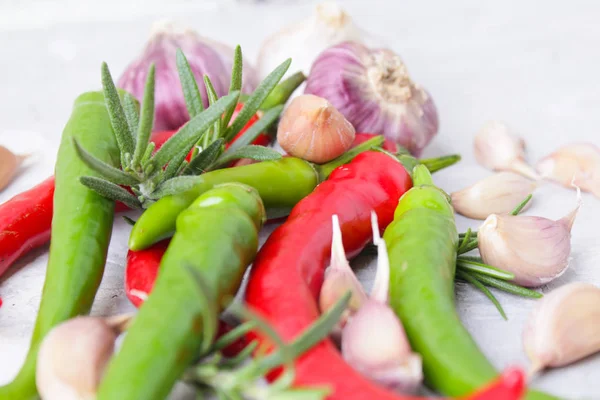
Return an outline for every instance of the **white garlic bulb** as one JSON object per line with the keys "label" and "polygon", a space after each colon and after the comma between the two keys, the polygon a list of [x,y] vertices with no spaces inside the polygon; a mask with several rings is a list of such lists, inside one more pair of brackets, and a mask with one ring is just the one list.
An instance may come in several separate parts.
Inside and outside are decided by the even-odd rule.
{"label": "white garlic bulb", "polygon": [[316,6],[314,14],[308,18],[288,26],[270,36],[262,43],[258,58],[258,72],[260,76],[264,77],[280,64],[282,60],[292,57],[293,62],[292,69],[301,71],[308,75],[312,63],[321,52],[331,46],[346,41],[354,41],[370,45],[381,45],[380,41],[374,38],[356,25],[352,19],[337,3],[330,1],[325,1]]}
{"label": "white garlic bulb", "polygon": [[[493,214],[507,214],[513,210],[523,199],[534,191],[537,186],[535,182],[518,174],[511,172],[499,172],[480,181],[471,186],[451,194],[452,204],[456,212],[467,217],[475,219],[484,219]],[[531,202],[527,202],[525,208],[529,207]]]}
{"label": "white garlic bulb", "polygon": [[536,287],[547,283],[563,274],[569,264],[571,248],[571,228],[581,204],[581,197],[578,192],[578,203],[574,210],[562,218],[556,221],[541,217],[502,215],[493,214],[488,217],[478,231],[479,249],[483,261],[487,264],[496,266],[515,275],[514,283],[528,287]]}
{"label": "white garlic bulb", "polygon": [[525,161],[525,144],[523,139],[513,136],[506,125],[497,121],[491,121],[484,125],[484,126],[476,136],[474,142],[474,151],[476,160],[483,166],[489,169],[497,171],[513,171],[532,179],[538,179],[537,173]]}
{"label": "white garlic bulb", "polygon": [[542,178],[554,181],[559,183],[566,187],[578,186],[584,191],[593,193],[596,197],[600,197],[600,149],[595,145],[588,143],[578,143],[566,145],[562,147],[550,155],[544,158],[537,163],[536,168]]}
{"label": "white garlic bulb", "polygon": [[537,372],[547,367],[557,367],[564,366],[600,351],[600,288],[586,283],[570,283],[551,292],[538,301],[529,319],[523,334],[523,341],[525,350],[532,363],[531,373]]}

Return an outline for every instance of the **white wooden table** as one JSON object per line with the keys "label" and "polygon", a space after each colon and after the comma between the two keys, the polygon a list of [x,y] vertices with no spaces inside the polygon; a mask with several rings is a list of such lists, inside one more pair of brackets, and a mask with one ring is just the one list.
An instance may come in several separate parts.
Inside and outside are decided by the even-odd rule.
{"label": "white wooden table", "polygon": [[[472,136],[489,119],[505,120],[527,139],[530,161],[535,161],[566,142],[590,141],[600,145],[600,88],[598,84],[600,28],[600,4],[590,1],[504,2],[434,1],[404,2],[390,1],[341,1],[363,27],[382,37],[405,59],[414,79],[430,90],[440,111],[441,131],[424,156],[458,152],[464,156],[460,164],[435,176],[436,182],[449,192],[464,187],[489,174],[476,165],[472,153]],[[88,2],[72,0],[58,1],[0,1],[0,144],[34,155],[17,179],[0,196],[0,203],[51,175],[59,138],[77,93],[100,87],[100,62],[105,60],[116,75],[142,48],[153,20],[171,16],[197,29],[201,33],[232,44],[240,43],[246,55],[254,58],[262,38],[286,22],[311,12],[312,2],[237,3],[230,1],[147,1],[120,1]],[[48,251],[43,248],[24,258],[0,281],[0,295],[4,303],[0,309],[0,384],[9,381],[18,369],[26,351],[40,297]],[[459,284],[457,294],[460,316],[479,344],[498,368],[513,364],[527,365],[521,342],[521,330],[535,302],[497,293],[510,319],[506,323],[482,294]],[[600,250],[597,231],[600,209],[600,200],[584,194],[584,203],[573,230],[573,252],[570,270],[542,291],[547,292],[568,281],[585,281],[600,285]],[[123,292],[122,277],[129,227],[117,218],[104,278],[92,314],[107,315],[133,310]],[[535,386],[569,398],[600,398],[600,356],[595,356],[570,367],[550,372],[533,382]],[[548,183],[536,191],[534,205],[527,213],[558,219],[574,206],[575,192]],[[478,226],[477,222],[458,217],[459,230]],[[359,276],[368,283],[371,279],[371,268],[359,268]]]}

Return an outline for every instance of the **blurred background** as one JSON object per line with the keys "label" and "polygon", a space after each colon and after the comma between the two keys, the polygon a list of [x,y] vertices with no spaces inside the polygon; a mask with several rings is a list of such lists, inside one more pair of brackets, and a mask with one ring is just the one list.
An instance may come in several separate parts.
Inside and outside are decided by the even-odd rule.
{"label": "blurred background", "polygon": [[[534,162],[567,142],[590,141],[599,144],[600,108],[599,81],[600,3],[589,0],[530,2],[507,0],[500,2],[453,1],[337,0],[360,27],[402,56],[413,79],[431,92],[440,114],[440,132],[423,154],[427,157],[460,152],[464,162],[436,176],[436,180],[447,192],[462,188],[489,174],[474,162],[471,138],[490,119],[502,119],[527,140],[529,161]],[[34,154],[18,177],[0,196],[0,203],[51,175],[59,139],[77,93],[100,88],[100,63],[106,60],[116,79],[142,51],[157,20],[172,19],[192,28],[202,35],[232,45],[240,44],[248,61],[255,64],[262,41],[289,24],[310,16],[318,2],[294,0],[153,0],[137,1],[115,0],[93,1],[71,0],[0,0],[0,143],[17,152]],[[498,296],[511,320],[503,322],[482,295],[464,287],[458,291],[460,311],[468,328],[498,367],[526,363],[520,342],[521,331],[533,302],[502,294]],[[0,351],[4,367],[0,368],[0,384],[8,380],[18,366],[5,360],[18,359],[24,354],[43,279],[45,259],[38,259],[33,267],[20,270],[10,281],[0,282],[5,299],[18,290],[23,301],[18,307],[0,309]],[[588,195],[573,232],[573,267],[555,285],[575,280],[599,283],[597,240],[598,200]],[[600,359],[596,357],[547,374],[535,383],[553,393],[574,398],[597,398],[600,391]],[[122,247],[111,252],[115,266],[107,270],[95,312],[108,315],[123,309],[127,301],[122,293]],[[557,219],[574,206],[575,194],[570,190],[546,185],[536,193],[535,214]],[[458,218],[459,231],[475,225],[464,218]],[[125,231],[114,235],[125,238]]]}

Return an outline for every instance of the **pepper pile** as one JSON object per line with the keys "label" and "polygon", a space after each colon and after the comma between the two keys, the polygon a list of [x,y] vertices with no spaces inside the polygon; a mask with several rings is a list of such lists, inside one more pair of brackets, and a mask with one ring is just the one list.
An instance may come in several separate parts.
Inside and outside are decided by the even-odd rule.
{"label": "pepper pile", "polygon": [[[386,287],[381,307],[389,307],[403,349],[412,349],[419,380],[442,395],[475,400],[549,399],[553,396],[525,389],[524,372],[513,368],[500,375],[486,359],[458,318],[454,302],[454,274],[486,290],[485,283],[514,279],[514,274],[456,255],[472,245],[470,234],[458,236],[449,195],[433,185],[430,173],[454,164],[460,156],[417,160],[399,142],[418,153],[437,130],[437,111],[432,107],[426,133],[415,119],[395,142],[387,127],[361,134],[330,101],[312,94],[296,97],[283,112],[287,100],[305,78],[300,72],[282,81],[291,60],[282,63],[248,94],[242,94],[243,57],[239,46],[232,51],[228,89],[221,76],[203,75],[203,85],[198,86],[195,61],[176,49],[171,56],[182,86],[182,106],[173,118],[166,115],[170,102],[155,98],[155,86],[164,87],[164,64],[136,62],[136,81],[123,84],[138,96],[117,88],[105,63],[102,68],[102,92],[86,92],[75,100],[72,115],[64,129],[54,176],[0,206],[0,275],[21,256],[50,240],[50,256],[40,307],[27,359],[14,381],[0,388],[0,399],[78,399],[164,399],[179,379],[194,385],[200,395],[208,391],[224,398],[389,399],[418,399],[397,384],[403,366],[400,354],[390,365],[357,365],[366,360],[347,360],[348,330],[366,298],[355,278],[324,274],[331,261],[359,254],[373,239],[389,272],[380,272]],[[124,281],[126,294],[140,312],[115,319],[87,317],[103,274],[115,211],[140,209],[131,231]],[[259,250],[258,235],[267,218],[286,218]],[[248,265],[252,264],[242,305],[232,304]],[[188,121],[176,130],[153,132],[153,128],[184,117]],[[222,313],[227,307],[240,322],[229,328]],[[285,156],[268,147],[276,133]],[[113,355],[116,335],[128,330],[120,349]],[[320,309],[319,297],[332,295],[327,309]],[[517,291],[522,289],[507,282],[501,289]],[[409,131],[425,138],[417,144]],[[70,346],[73,339],[87,347]],[[372,330],[381,328],[374,317]],[[264,377],[270,385],[256,384]],[[337,344],[340,329],[342,353]],[[162,114],[154,115],[158,103]],[[392,347],[396,338],[388,334]]]}

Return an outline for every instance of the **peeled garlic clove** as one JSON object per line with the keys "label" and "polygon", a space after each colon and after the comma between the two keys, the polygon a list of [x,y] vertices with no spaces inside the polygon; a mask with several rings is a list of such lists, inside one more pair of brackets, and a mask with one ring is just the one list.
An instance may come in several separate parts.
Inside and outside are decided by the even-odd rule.
{"label": "peeled garlic clove", "polygon": [[513,171],[532,179],[539,179],[538,174],[525,161],[525,145],[524,140],[513,136],[506,125],[497,121],[491,121],[486,124],[476,136],[474,142],[474,151],[476,160],[483,166],[489,169],[499,171]]}
{"label": "peeled garlic clove", "polygon": [[92,317],[77,317],[61,324],[51,330],[46,336],[41,344],[37,360],[36,383],[39,393],[44,400],[60,400],[93,399],[107,363],[113,354],[115,341],[125,322],[123,319],[108,320]]}
{"label": "peeled garlic clove", "polygon": [[20,165],[27,157],[26,155],[19,155],[15,154],[3,146],[0,146],[0,190],[4,189],[10,182],[13,178],[17,172]]}
{"label": "peeled garlic clove", "polygon": [[595,196],[600,197],[600,149],[595,145],[588,143],[578,143],[564,146],[537,163],[536,168],[542,178],[554,181],[559,183],[566,187],[572,187],[572,184],[576,185],[584,191],[593,193]]}
{"label": "peeled garlic clove", "polygon": [[352,294],[348,307],[340,319],[339,327],[343,326],[346,322],[349,316],[359,309],[367,300],[366,294],[351,268],[346,257],[343,245],[341,231],[338,216],[333,214],[332,219],[333,232],[332,236],[331,257],[330,267],[326,270],[319,298],[319,304],[321,312],[325,312],[334,306],[342,296],[343,296],[350,290]]}
{"label": "peeled garlic clove", "polygon": [[532,373],[537,372],[547,367],[557,367],[564,366],[600,351],[600,288],[586,283],[570,283],[551,292],[538,301],[529,319],[523,334],[524,348],[532,363]]}
{"label": "peeled garlic clove", "polygon": [[342,114],[325,99],[312,95],[302,95],[293,99],[284,113],[278,126],[277,139],[281,147],[289,154],[316,163],[325,163],[341,155],[350,148],[354,140],[355,134],[354,127],[346,120]]}
{"label": "peeled garlic clove", "polygon": [[540,217],[503,215],[492,214],[485,221],[478,232],[479,250],[482,258],[485,263],[515,274],[514,282],[522,286],[535,287],[548,283],[564,273],[569,264],[571,248],[570,238],[572,225],[581,204],[581,198],[579,194],[577,207],[564,217],[556,221]]}
{"label": "peeled garlic clove", "polygon": [[[467,217],[475,219],[484,219],[493,214],[506,214],[511,212],[523,199],[534,191],[537,186],[535,182],[520,175],[512,172],[501,172],[490,176],[478,182],[471,186],[451,194],[452,204],[456,212]],[[531,202],[528,202],[525,208],[529,207]]]}

